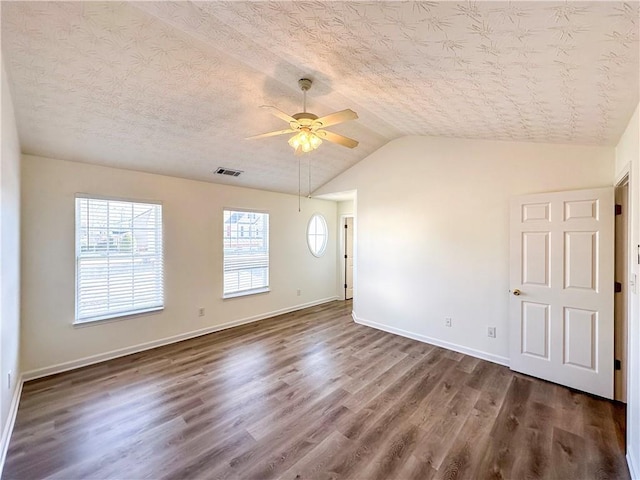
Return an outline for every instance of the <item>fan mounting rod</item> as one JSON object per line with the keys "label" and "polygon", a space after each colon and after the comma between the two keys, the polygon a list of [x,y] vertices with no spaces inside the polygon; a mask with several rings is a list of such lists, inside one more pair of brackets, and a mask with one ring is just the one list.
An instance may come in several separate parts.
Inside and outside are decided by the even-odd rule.
{"label": "fan mounting rod", "polygon": [[298,84],[301,89],[303,92],[303,113],[306,113],[306,97],[307,91],[311,88],[312,82],[312,80],[305,78],[303,78],[298,80]]}

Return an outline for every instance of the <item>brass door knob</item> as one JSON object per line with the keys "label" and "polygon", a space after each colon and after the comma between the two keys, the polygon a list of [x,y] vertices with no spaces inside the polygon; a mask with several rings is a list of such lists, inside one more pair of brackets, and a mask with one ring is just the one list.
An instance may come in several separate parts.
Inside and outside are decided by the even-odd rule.
{"label": "brass door knob", "polygon": [[521,295],[521,291],[518,289],[514,289],[512,293],[513,293],[513,295],[517,296]]}

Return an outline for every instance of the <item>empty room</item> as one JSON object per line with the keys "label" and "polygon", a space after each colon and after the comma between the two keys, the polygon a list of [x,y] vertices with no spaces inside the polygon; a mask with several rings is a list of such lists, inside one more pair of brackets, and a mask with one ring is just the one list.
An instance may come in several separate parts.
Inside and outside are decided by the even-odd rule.
{"label": "empty room", "polygon": [[339,1],[113,2],[0,1],[2,84],[0,189],[0,477],[19,479],[640,479],[640,2],[636,1]]}

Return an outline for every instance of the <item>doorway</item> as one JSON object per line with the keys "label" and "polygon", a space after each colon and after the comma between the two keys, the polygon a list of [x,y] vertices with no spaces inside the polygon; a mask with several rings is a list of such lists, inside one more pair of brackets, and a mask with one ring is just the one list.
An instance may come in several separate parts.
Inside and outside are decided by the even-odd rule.
{"label": "doorway", "polygon": [[614,399],[626,403],[627,395],[627,335],[629,313],[628,309],[629,301],[629,289],[631,284],[629,274],[629,266],[630,262],[629,253],[629,183],[627,174],[617,185],[615,191],[616,214],[615,219],[615,272],[616,292],[614,302],[614,356],[615,360],[614,381]]}
{"label": "doorway", "polygon": [[344,217],[343,230],[343,237],[344,253],[343,257],[344,285],[344,299],[348,300],[353,298],[353,279],[354,257],[354,217]]}

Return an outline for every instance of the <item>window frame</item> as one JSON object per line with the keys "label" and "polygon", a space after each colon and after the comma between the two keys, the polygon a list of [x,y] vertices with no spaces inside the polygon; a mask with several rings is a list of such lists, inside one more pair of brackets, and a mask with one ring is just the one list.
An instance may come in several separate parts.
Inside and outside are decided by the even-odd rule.
{"label": "window frame", "polygon": [[[78,327],[89,326],[105,322],[116,321],[151,313],[164,311],[165,306],[165,260],[164,208],[163,202],[157,200],[139,199],[135,199],[123,197],[101,195],[97,194],[75,193],[74,198],[74,307],[74,313],[73,326]],[[78,209],[78,200],[82,199],[120,202],[124,202],[133,204],[156,205],[160,207],[160,248],[159,257],[161,261],[161,267],[160,305],[132,310],[113,312],[86,318],[79,318],[79,281],[80,255],[80,217]]]}
{"label": "window frame", "polygon": [[[270,259],[271,247],[271,240],[270,238],[271,230],[270,226],[271,218],[270,212],[266,210],[234,207],[222,207],[222,226],[223,230],[221,238],[222,240],[222,299],[224,300],[268,293],[270,292],[270,271],[271,263]],[[266,237],[267,251],[266,280],[266,286],[234,291],[225,294],[225,245],[225,216],[226,212],[237,213],[250,213],[266,215],[267,225],[267,233]],[[236,237],[251,241],[255,237],[249,232],[248,236]]]}
{"label": "window frame", "polygon": [[[313,256],[317,258],[321,258],[326,252],[328,246],[329,240],[329,228],[325,216],[317,212],[312,214],[307,224],[306,234],[307,240],[307,245],[310,252]],[[314,251],[314,249],[311,244],[311,237],[310,228],[313,222],[316,217],[320,219],[325,231],[324,236],[323,234],[324,240],[322,246],[319,252]],[[315,237],[320,235],[314,234]]]}

